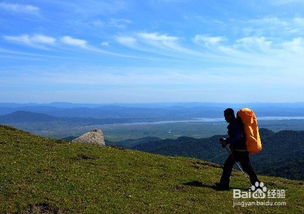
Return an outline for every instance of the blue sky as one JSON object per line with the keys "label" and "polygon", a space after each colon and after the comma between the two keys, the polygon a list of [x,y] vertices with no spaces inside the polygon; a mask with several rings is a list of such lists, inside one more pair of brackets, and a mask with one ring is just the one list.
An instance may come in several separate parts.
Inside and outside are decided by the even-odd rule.
{"label": "blue sky", "polygon": [[219,0],[215,1],[199,0],[85,0],[42,0],[10,0],[0,2],[0,102],[49,102],[58,101],[100,103],[195,102],[304,102],[304,0]]}

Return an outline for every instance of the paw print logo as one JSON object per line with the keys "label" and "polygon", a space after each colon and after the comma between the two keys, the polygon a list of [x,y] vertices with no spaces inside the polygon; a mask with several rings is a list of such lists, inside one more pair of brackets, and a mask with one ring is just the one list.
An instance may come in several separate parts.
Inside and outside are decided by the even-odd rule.
{"label": "paw print logo", "polygon": [[252,193],[252,197],[255,198],[265,198],[266,196],[267,188],[263,182],[256,182],[254,186],[253,184],[250,189],[250,190]]}
{"label": "paw print logo", "polygon": [[256,184],[251,186],[250,191],[254,192],[259,189],[262,190],[265,194],[267,192],[267,188],[263,182],[256,182],[254,183]]}

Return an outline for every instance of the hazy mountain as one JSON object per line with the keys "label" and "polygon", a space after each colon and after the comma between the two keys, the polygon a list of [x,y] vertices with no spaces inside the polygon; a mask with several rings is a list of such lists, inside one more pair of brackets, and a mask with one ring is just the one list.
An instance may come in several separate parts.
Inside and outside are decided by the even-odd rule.
{"label": "hazy mountain", "polygon": [[27,111],[18,111],[4,115],[0,115],[0,124],[5,124],[12,125],[19,128],[24,128],[23,125],[24,125],[31,129],[25,129],[28,130],[35,130],[36,126],[41,128],[46,129],[50,126],[56,126],[61,127],[61,125],[70,126],[76,126],[93,125],[104,124],[123,123],[136,122],[141,121],[141,119],[131,118],[104,118],[100,119],[94,118],[69,117],[61,117],[53,116],[42,113],[33,112]]}
{"label": "hazy mountain", "polygon": [[130,148],[138,145],[142,145],[146,143],[158,142],[162,140],[161,139],[157,137],[143,137],[145,138],[133,139],[129,139],[121,141],[115,144],[117,146],[129,147]]}
{"label": "hazy mountain", "polygon": [[0,118],[0,123],[10,123],[27,122],[48,122],[53,121],[60,120],[60,118],[44,114],[25,111],[15,111],[17,112],[10,113],[6,115],[1,115]]}
{"label": "hazy mountain", "polygon": [[63,117],[72,117],[95,118],[103,119],[106,118],[134,118],[157,119],[188,119],[200,117],[222,117],[222,113],[225,108],[230,107],[234,108],[236,110],[243,107],[248,107],[254,109],[258,116],[304,116],[304,103],[243,103],[239,104],[221,103],[170,103],[138,104],[80,104],[57,102],[58,103],[40,104],[31,103],[27,104],[0,103],[0,114],[6,114],[18,111],[28,111],[47,114],[52,116]]}

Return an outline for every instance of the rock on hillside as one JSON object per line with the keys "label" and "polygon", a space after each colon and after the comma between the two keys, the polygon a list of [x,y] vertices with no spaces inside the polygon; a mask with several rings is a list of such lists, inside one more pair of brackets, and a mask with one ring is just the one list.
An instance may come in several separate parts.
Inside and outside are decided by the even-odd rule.
{"label": "rock on hillside", "polygon": [[95,129],[91,131],[84,134],[73,140],[71,141],[76,142],[81,142],[85,143],[101,145],[101,146],[105,146],[104,136],[102,130],[98,129]]}

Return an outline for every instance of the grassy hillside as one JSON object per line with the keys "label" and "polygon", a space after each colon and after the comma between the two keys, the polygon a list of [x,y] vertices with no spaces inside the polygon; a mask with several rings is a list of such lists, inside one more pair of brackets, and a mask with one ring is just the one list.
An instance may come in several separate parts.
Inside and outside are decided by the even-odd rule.
{"label": "grassy hillside", "polygon": [[[78,143],[72,143],[39,137],[5,126],[0,126],[0,213],[304,213],[304,204],[303,200],[304,194],[303,182],[273,177],[259,176],[269,188],[285,189],[287,206],[279,207],[232,207],[232,191],[216,191],[211,187],[218,179],[222,170],[216,165],[195,159],[170,157],[110,147],[101,147]],[[249,184],[246,177],[238,171],[234,171],[231,186],[237,188],[247,188]]]}

